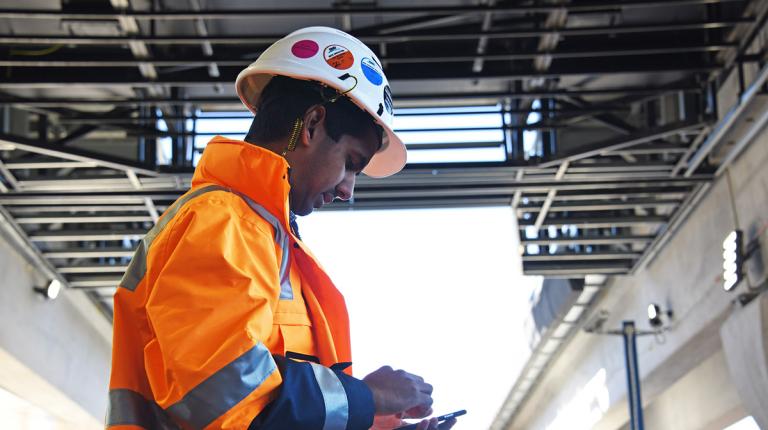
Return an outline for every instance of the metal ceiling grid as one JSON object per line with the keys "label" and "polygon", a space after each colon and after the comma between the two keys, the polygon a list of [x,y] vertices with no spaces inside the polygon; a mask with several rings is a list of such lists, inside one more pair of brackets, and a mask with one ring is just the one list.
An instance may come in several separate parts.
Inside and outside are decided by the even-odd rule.
{"label": "metal ceiling grid", "polygon": [[[631,273],[659,242],[659,236],[711,179],[717,166],[706,162],[689,167],[712,133],[719,80],[727,70],[760,65],[766,54],[747,50],[765,24],[765,12],[747,0],[589,1],[456,1],[426,6],[394,1],[281,2],[255,9],[245,1],[222,5],[191,0],[71,2],[42,1],[36,11],[26,1],[0,3],[0,105],[3,115],[0,143],[0,206],[30,244],[72,288],[86,288],[108,310],[112,294],[138,240],[165,208],[189,186],[193,154],[199,112],[240,110],[232,85],[236,73],[273,41],[296,28],[319,23],[344,28],[371,45],[381,58],[400,107],[483,106],[503,117],[499,127],[438,128],[431,131],[478,132],[495,128],[503,133],[502,141],[410,144],[410,150],[481,148],[503,148],[504,162],[410,163],[402,173],[383,180],[360,179],[353,202],[332,204],[329,209],[375,209],[512,205],[518,220],[525,274],[566,277]],[[172,155],[168,165],[157,162],[158,141],[166,137],[172,140]],[[537,131],[533,149],[526,145],[525,132]],[[168,125],[167,130],[157,128],[160,118]]]}

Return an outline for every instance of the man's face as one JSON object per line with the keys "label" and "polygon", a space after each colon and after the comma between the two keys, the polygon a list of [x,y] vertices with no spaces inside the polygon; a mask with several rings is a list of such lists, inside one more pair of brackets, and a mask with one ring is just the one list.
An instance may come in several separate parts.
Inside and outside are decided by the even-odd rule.
{"label": "man's face", "polygon": [[298,215],[306,215],[337,198],[348,201],[353,195],[356,177],[368,163],[378,149],[379,141],[372,128],[363,139],[344,134],[336,142],[328,136],[325,128],[324,109],[319,112],[310,113],[305,120],[305,129],[297,148],[289,157],[291,168],[291,184],[290,203],[292,211]]}

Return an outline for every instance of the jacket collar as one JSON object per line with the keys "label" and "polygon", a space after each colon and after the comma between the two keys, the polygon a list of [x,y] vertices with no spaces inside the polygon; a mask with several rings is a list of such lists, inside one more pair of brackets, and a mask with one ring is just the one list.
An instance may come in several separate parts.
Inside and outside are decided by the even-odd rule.
{"label": "jacket collar", "polygon": [[285,225],[289,226],[289,195],[290,187],[288,177],[289,165],[284,158],[271,151],[243,141],[231,139],[216,135],[208,144],[195,170],[192,180],[192,188],[210,184],[217,184],[230,188],[246,195],[263,206],[270,212],[281,219]]}

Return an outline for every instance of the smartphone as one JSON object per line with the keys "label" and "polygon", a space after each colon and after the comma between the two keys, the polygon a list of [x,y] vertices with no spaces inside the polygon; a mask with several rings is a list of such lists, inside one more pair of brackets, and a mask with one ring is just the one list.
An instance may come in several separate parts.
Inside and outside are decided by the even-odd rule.
{"label": "smartphone", "polygon": [[[465,410],[458,411],[443,415],[437,417],[439,423],[450,419],[456,417],[461,416],[466,414],[468,412]],[[412,424],[396,428],[395,430],[415,430],[419,424],[415,423],[417,424]]]}

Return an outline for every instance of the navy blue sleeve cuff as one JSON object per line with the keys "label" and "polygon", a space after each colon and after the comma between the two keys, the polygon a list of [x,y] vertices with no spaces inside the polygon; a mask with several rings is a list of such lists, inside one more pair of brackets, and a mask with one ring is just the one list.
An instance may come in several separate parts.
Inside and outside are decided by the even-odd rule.
{"label": "navy blue sleeve cuff", "polygon": [[[249,430],[283,430],[289,428],[293,430],[323,429],[328,419],[335,420],[336,428],[347,430],[367,430],[373,425],[374,405],[372,393],[364,382],[345,374],[340,370],[327,368],[306,362],[293,360],[280,356],[274,356],[283,380],[276,398],[250,423]],[[338,409],[331,412],[338,412],[331,417],[328,413],[326,402],[334,400],[325,398],[317,374],[324,378],[323,383],[328,384],[328,377],[339,380],[335,384],[341,384],[337,392],[343,387],[344,394],[340,400],[346,397],[347,411],[346,426],[343,426],[343,417],[339,423]]]}
{"label": "navy blue sleeve cuff", "polygon": [[277,396],[251,423],[248,430],[278,430],[290,428],[298,430],[323,428],[325,413],[323,395],[317,384],[309,363],[296,361],[279,356],[273,356],[279,368],[283,380]]}
{"label": "navy blue sleeve cuff", "polygon": [[346,430],[368,430],[373,424],[375,409],[372,393],[366,384],[362,381],[346,374],[339,370],[333,370],[342,384],[347,395],[349,410],[349,419]]}

